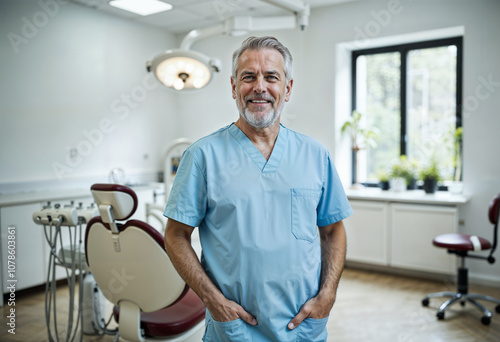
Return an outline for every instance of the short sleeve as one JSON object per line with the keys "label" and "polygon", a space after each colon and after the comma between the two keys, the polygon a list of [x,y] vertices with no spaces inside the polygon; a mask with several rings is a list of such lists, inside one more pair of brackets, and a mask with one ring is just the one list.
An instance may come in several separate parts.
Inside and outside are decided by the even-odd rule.
{"label": "short sleeve", "polygon": [[330,155],[326,150],[326,156],[324,165],[322,194],[318,205],[317,214],[317,224],[320,228],[342,220],[350,216],[353,212],[346,195],[336,169]]}
{"label": "short sleeve", "polygon": [[164,214],[167,217],[193,227],[198,227],[205,216],[207,204],[206,199],[206,194],[207,188],[205,175],[203,171],[200,167],[191,151],[189,149],[184,152],[178,169],[175,178],[167,203]]}

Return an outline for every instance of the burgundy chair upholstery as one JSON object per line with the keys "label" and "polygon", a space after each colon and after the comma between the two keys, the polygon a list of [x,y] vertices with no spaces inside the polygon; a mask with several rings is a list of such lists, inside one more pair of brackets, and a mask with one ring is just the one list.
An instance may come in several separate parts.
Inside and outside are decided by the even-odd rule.
{"label": "burgundy chair upholstery", "polygon": [[[455,254],[460,258],[460,265],[458,269],[457,292],[449,292],[451,291],[433,293],[426,296],[422,301],[423,306],[429,306],[429,298],[440,297],[450,297],[450,299],[443,303],[436,314],[439,319],[444,319],[445,310],[454,303],[459,302],[464,306],[466,302],[470,302],[482,311],[484,315],[481,319],[481,322],[486,325],[490,324],[492,315],[490,311],[476,300],[484,300],[498,304],[495,311],[500,314],[500,300],[489,296],[468,293],[468,270],[465,266],[465,257],[487,260],[492,265],[495,261],[493,255],[496,249],[497,243],[500,208],[500,195],[496,195],[492,200],[489,206],[488,215],[489,220],[493,227],[493,243],[482,237],[474,235],[460,234],[456,233],[444,234],[434,237],[433,242],[434,246],[447,249],[448,253]],[[473,254],[469,252],[478,252],[490,250],[489,256]]]}
{"label": "burgundy chair upholstery", "polygon": [[[437,236],[433,239],[433,243],[435,246],[449,249],[457,251],[481,251],[491,249],[492,244],[487,240],[481,237],[471,235],[461,234],[455,234],[444,234]],[[473,243],[477,241],[479,243]]]}
{"label": "burgundy chair upholstery", "polygon": [[134,220],[130,220],[122,224],[115,221],[131,218],[137,207],[137,197],[133,190],[125,186],[112,184],[95,184],[90,188],[98,205],[101,216],[95,217],[88,222],[85,237],[86,258],[91,271],[104,296],[115,305],[114,312],[116,320],[119,324],[119,333],[122,338],[132,341],[146,341],[150,337],[157,341],[188,341],[203,334],[205,311],[204,304],[199,298],[185,283],[175,270],[164,248],[164,238],[158,231],[145,222]]}
{"label": "burgundy chair upholstery", "polygon": [[[182,299],[173,305],[155,312],[150,313],[146,312],[141,313],[141,329],[143,329],[146,336],[156,337],[161,336],[163,337],[177,335],[189,330],[205,318],[205,307],[197,295],[190,288]],[[119,307],[115,306],[113,311],[116,321],[119,322]]]}

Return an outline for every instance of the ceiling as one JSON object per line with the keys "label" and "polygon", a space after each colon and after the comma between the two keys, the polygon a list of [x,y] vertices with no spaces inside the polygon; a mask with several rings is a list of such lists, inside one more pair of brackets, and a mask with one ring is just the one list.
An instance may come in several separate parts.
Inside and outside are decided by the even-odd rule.
{"label": "ceiling", "polygon": [[[287,11],[258,0],[160,0],[169,3],[173,5],[173,9],[169,11],[147,16],[140,16],[120,9],[114,8],[108,5],[109,0],[69,0],[72,2],[114,15],[147,25],[158,27],[173,33],[185,33],[194,29],[198,29],[212,26],[230,17],[247,15],[263,17],[268,16],[277,16],[291,14]],[[304,0],[303,2],[309,3],[311,8],[341,3],[356,0]]]}

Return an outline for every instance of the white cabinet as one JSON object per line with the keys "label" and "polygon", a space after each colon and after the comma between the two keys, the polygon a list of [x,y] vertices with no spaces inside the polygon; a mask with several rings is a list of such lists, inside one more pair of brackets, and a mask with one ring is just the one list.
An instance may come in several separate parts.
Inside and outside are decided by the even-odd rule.
{"label": "white cabinet", "polygon": [[432,241],[434,237],[440,234],[451,233],[457,232],[458,220],[457,207],[423,205],[407,204],[391,204],[391,229],[392,233],[391,250],[391,265],[396,267],[419,270],[453,274],[456,272],[456,256],[447,253],[445,249],[433,246]]}
{"label": "white cabinet", "polygon": [[352,216],[344,221],[347,235],[347,260],[369,264],[393,267],[404,269],[451,274],[456,273],[456,257],[447,253],[445,249],[433,247],[432,239],[439,234],[458,232],[458,207],[453,205],[414,204],[379,201],[350,200],[354,212]]}
{"label": "white cabinet", "polygon": [[[45,258],[43,258],[45,251],[45,240],[42,227],[35,224],[32,220],[32,213],[42,207],[37,203],[35,204],[28,204],[10,207],[4,207],[0,209],[2,264],[2,268],[3,292],[7,292],[6,286],[8,279],[16,279],[16,291],[22,289],[42,284],[45,282],[46,268]],[[15,270],[14,277],[9,278],[8,269],[8,253],[9,227],[15,227],[13,236],[15,243]]]}
{"label": "white cabinet", "polygon": [[347,237],[347,257],[349,260],[384,265],[389,265],[388,244],[388,206],[384,203],[365,201],[351,201],[350,203],[354,212],[355,213],[344,221]]}

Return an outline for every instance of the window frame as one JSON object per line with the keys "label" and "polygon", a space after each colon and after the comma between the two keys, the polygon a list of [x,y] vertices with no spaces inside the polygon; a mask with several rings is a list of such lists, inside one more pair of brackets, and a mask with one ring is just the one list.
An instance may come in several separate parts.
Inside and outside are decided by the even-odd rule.
{"label": "window frame", "polygon": [[[357,96],[356,91],[357,82],[356,63],[357,57],[363,55],[367,55],[392,52],[399,52],[401,60],[400,69],[400,113],[401,117],[400,138],[400,155],[406,155],[407,151],[407,67],[408,53],[413,50],[419,49],[441,47],[445,46],[456,45],[457,49],[456,78],[456,128],[462,127],[462,103],[463,51],[463,36],[457,36],[455,37],[408,43],[372,48],[353,50],[351,52],[351,112],[356,109]],[[352,183],[356,185],[356,162],[353,151],[352,166]],[[363,185],[371,187],[377,187],[379,183],[367,182],[362,182]]]}

